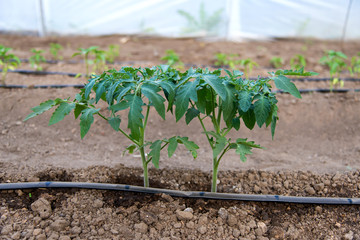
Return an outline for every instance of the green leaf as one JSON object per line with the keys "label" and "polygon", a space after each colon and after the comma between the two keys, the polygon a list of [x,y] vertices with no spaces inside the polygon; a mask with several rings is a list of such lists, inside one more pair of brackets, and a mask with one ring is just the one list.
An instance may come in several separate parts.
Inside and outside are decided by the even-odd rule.
{"label": "green leaf", "polygon": [[111,126],[115,131],[119,131],[120,123],[121,123],[121,119],[117,116],[114,117],[109,119],[108,121]]}
{"label": "green leaf", "polygon": [[94,86],[95,82],[96,82],[96,78],[92,79],[91,79],[89,83],[85,85],[85,98],[88,98],[93,86]]}
{"label": "green leaf", "polygon": [[132,86],[131,84],[127,86],[118,90],[117,92],[116,101],[119,102],[122,100],[123,96],[124,96],[131,90]]}
{"label": "green leaf", "polygon": [[272,139],[274,139],[274,137],[276,125],[278,119],[277,110],[278,112],[278,107],[276,106],[274,106],[272,111],[272,115],[271,128]]}
{"label": "green leaf", "polygon": [[247,91],[241,91],[238,96],[239,98],[239,105],[240,109],[244,112],[247,112],[249,109],[251,105],[252,99],[251,93]]}
{"label": "green leaf", "polygon": [[88,108],[84,110],[83,109],[80,119],[80,131],[81,139],[83,139],[86,134],[87,134],[90,128],[92,123],[93,123],[94,119],[93,115],[98,112],[100,111],[100,109]]}
{"label": "green leaf", "polygon": [[192,107],[193,108],[189,108],[186,113],[185,118],[186,124],[188,124],[196,117],[201,113],[196,109]]}
{"label": "green leaf", "polygon": [[248,155],[252,154],[251,148],[262,148],[261,146],[256,144],[252,141],[247,141],[247,139],[238,138],[236,141],[237,146],[236,151],[236,153],[240,155],[240,158],[242,162],[245,162],[247,158],[246,159],[246,155]]}
{"label": "green leaf", "polygon": [[31,109],[33,112],[28,115],[23,121],[25,121],[29,120],[29,119],[39,115],[50,109],[57,104],[56,103],[54,100],[48,100],[42,103],[38,106],[31,108]]}
{"label": "green leaf", "polygon": [[117,87],[119,86],[120,82],[116,82],[112,84],[108,89],[106,96],[106,100],[109,105],[111,105],[113,103],[115,92]]}
{"label": "green leaf", "polygon": [[225,86],[222,81],[222,80],[219,76],[208,74],[204,75],[203,74],[203,78],[206,83],[211,86],[214,90],[220,97],[223,101],[226,101],[226,95],[227,97]]}
{"label": "green leaf", "polygon": [[232,121],[232,126],[238,131],[240,128],[240,119],[238,118],[234,118]]}
{"label": "green leaf", "polygon": [[295,97],[297,98],[301,98],[301,95],[294,83],[291,82],[290,79],[285,76],[281,75],[273,78],[275,83],[275,86],[279,89],[289,93]]}
{"label": "green leaf", "polygon": [[77,119],[79,115],[80,115],[83,110],[87,108],[87,106],[83,104],[79,104],[77,102],[74,110],[74,115],[76,120]]}
{"label": "green leaf", "polygon": [[97,88],[95,92],[96,93],[96,97],[95,100],[97,104],[98,102],[104,93],[106,89],[105,89],[104,85],[106,84],[106,81],[103,81],[101,82],[96,86]]}
{"label": "green leaf", "polygon": [[177,92],[176,96],[175,107],[176,105],[175,113],[176,121],[179,121],[187,111],[189,104],[189,100],[191,99],[196,102],[197,100],[197,93],[196,88],[199,81],[197,80],[193,80],[195,81],[190,81],[180,87]]}
{"label": "green leaf", "polygon": [[130,107],[128,115],[128,127],[131,131],[131,135],[134,139],[139,140],[140,136],[140,127],[143,127],[142,119],[145,117],[142,114],[142,109],[143,103],[142,99],[138,96],[134,95],[127,95],[123,98],[128,101],[129,107]]}
{"label": "green leaf", "polygon": [[166,97],[168,100],[168,107],[167,111],[169,111],[172,107],[175,97],[175,87],[173,83],[169,81],[163,81],[159,83],[161,84],[160,85],[164,91],[164,93]]}
{"label": "green leaf", "polygon": [[126,150],[129,152],[129,154],[133,154],[135,149],[138,147],[136,144],[132,144],[127,147],[125,148],[127,149],[122,153],[125,154]]}
{"label": "green leaf", "polygon": [[49,122],[49,126],[58,122],[64,119],[64,117],[70,113],[70,111],[74,109],[76,105],[76,103],[72,102],[73,103],[61,102],[57,109],[54,112],[51,117]]}
{"label": "green leaf", "polygon": [[233,85],[228,83],[224,85],[224,88],[226,96],[225,101],[224,99],[221,106],[223,110],[223,118],[228,124],[230,121],[230,126],[233,118],[233,115],[236,113],[232,110],[234,110],[234,97],[235,89]]}
{"label": "green leaf", "polygon": [[256,121],[259,127],[261,128],[264,123],[266,122],[267,118],[270,113],[271,109],[271,106],[269,101],[265,96],[261,95],[259,97],[259,94],[256,98],[257,100],[254,104],[254,111],[256,119]]}
{"label": "green leaf", "polygon": [[180,143],[184,145],[191,153],[194,159],[198,158],[197,157],[197,151],[195,150],[199,149],[199,146],[194,143],[193,141],[189,141],[188,138],[189,137],[177,137],[178,143]]}
{"label": "green leaf", "polygon": [[242,118],[246,127],[251,130],[254,128],[256,121],[256,119],[253,109],[250,109],[242,115]]}
{"label": "green leaf", "polygon": [[222,152],[225,147],[227,142],[227,138],[223,136],[218,137],[220,138],[216,138],[215,148],[214,146],[213,151],[213,158],[215,158]]}
{"label": "green leaf", "polygon": [[152,163],[154,164],[155,168],[159,168],[159,161],[160,157],[161,145],[162,141],[160,140],[156,140],[158,141],[153,142],[150,147],[151,150],[149,154],[152,158]]}
{"label": "green leaf", "polygon": [[157,86],[150,84],[143,84],[141,88],[142,95],[143,94],[144,94],[154,106],[159,115],[164,119],[165,119],[165,107],[164,103],[165,99],[160,95],[156,93],[161,89]]}
{"label": "green leaf", "polygon": [[169,139],[168,150],[168,157],[171,158],[177,148],[178,144],[177,137],[173,137]]}
{"label": "green leaf", "polygon": [[127,109],[129,107],[129,103],[126,101],[120,101],[122,102],[118,102],[117,104],[111,106],[110,109],[112,111],[115,113],[119,111]]}

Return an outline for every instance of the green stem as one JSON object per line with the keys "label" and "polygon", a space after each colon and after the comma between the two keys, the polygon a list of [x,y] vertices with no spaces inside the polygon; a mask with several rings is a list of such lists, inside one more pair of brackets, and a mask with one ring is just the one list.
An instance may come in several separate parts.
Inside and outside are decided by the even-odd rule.
{"label": "green stem", "polygon": [[228,144],[228,145],[223,151],[219,158],[213,158],[213,167],[212,180],[212,184],[211,191],[213,192],[217,192],[217,179],[218,169],[220,161],[224,155],[229,149],[230,148],[230,144]]}
{"label": "green stem", "polygon": [[150,107],[148,104],[146,114],[144,121],[142,129],[141,127],[140,130],[139,149],[140,153],[143,167],[144,181],[144,187],[149,187],[148,167],[148,163],[151,161],[147,161],[145,153],[144,141],[145,139],[145,131],[149,114]]}

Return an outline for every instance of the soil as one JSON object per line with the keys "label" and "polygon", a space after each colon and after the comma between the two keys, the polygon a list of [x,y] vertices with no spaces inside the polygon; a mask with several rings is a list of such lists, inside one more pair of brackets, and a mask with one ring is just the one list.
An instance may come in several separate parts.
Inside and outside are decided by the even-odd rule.
{"label": "soil", "polygon": [[[149,195],[136,193],[92,190],[60,189],[30,189],[32,190],[1,191],[0,224],[1,239],[218,239],[360,239],[358,206],[348,206],[286,204],[184,199],[161,195]],[[274,141],[268,129],[256,129],[251,132],[242,127],[239,132],[229,133],[233,137],[245,137],[263,146],[267,150],[255,150],[244,164],[234,152],[226,155],[220,166],[218,191],[235,193],[358,198],[360,187],[360,136],[357,132],[360,128],[360,93],[352,91],[347,93],[319,93],[303,94],[301,101],[286,94],[278,94],[279,118]],[[81,141],[78,123],[70,115],[63,121],[52,126],[47,126],[51,112],[23,123],[24,117],[31,112],[30,108],[48,99],[73,97],[80,90],[71,88],[57,89],[0,89],[0,182],[53,181],[74,181],[116,183],[142,185],[140,156],[136,155],[122,155],[123,149],[130,143],[113,131],[110,126],[97,118],[88,135]],[[160,59],[168,48],[175,50],[184,63],[211,66],[214,62],[214,54],[218,52],[239,54],[244,58],[251,58],[261,65],[253,70],[252,76],[264,75],[273,70],[268,61],[274,56],[280,56],[288,63],[291,57],[299,53],[305,55],[308,61],[307,70],[319,72],[319,77],[329,77],[328,70],[317,62],[326,50],[341,50],[350,57],[360,51],[360,41],[346,42],[343,46],[337,41],[302,40],[286,39],[263,42],[212,42],[194,39],[171,39],[122,36],[86,37],[53,37],[41,38],[26,36],[1,35],[0,44],[14,48],[13,52],[21,58],[30,58],[30,48],[46,49],[45,58],[52,59],[48,52],[50,42],[61,43],[65,48],[61,53],[65,60],[72,60],[71,55],[80,47],[98,46],[104,50],[110,44],[120,44],[120,56],[115,60],[123,62],[134,61],[134,66],[151,66],[162,63]],[[154,187],[194,191],[209,191],[211,175],[211,154],[205,138],[199,131],[200,126],[195,122],[188,124],[176,122],[170,114],[165,121],[152,114],[150,119],[147,138],[154,139],[177,135],[186,136],[200,146],[199,156],[195,161],[184,148],[179,148],[172,159],[162,156],[159,169],[150,168],[150,185]],[[8,73],[7,84],[35,85],[40,84],[66,84],[85,83],[86,79],[55,75],[27,75]],[[44,64],[45,70],[81,73],[86,70],[82,63],[71,64],[64,61],[56,64]],[[306,82],[296,82],[297,88],[329,88],[329,82]],[[360,89],[360,82],[345,82],[345,88]],[[31,69],[29,64],[23,63],[20,69]],[[341,77],[350,77],[349,72],[343,72]],[[120,69],[121,63],[113,66]]]}

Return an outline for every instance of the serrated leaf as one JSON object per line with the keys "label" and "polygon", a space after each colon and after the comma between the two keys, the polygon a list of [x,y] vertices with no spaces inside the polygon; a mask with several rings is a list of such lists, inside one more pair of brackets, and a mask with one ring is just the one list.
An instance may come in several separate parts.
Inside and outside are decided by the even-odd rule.
{"label": "serrated leaf", "polygon": [[123,100],[124,101],[118,102],[118,103],[111,106],[110,109],[112,111],[115,113],[119,111],[127,109],[129,107],[129,103],[127,101]]}
{"label": "serrated leaf", "polygon": [[225,86],[223,83],[221,78],[215,75],[207,74],[202,76],[204,77],[203,78],[206,83],[211,86],[214,90],[220,97],[224,102],[226,99],[226,91]]}
{"label": "serrated leaf", "polygon": [[117,87],[119,86],[120,82],[116,82],[112,84],[108,89],[106,96],[106,100],[109,105],[111,105],[113,103],[115,92]]}
{"label": "serrated leaf", "polygon": [[150,84],[143,84],[141,88],[141,90],[142,94],[148,98],[149,100],[154,106],[159,115],[164,119],[165,119],[165,104],[164,106],[165,99],[160,95],[156,93],[161,90],[160,89],[158,86],[157,86]]}
{"label": "serrated leaf", "polygon": [[168,101],[168,107],[167,111],[169,111],[172,107],[175,97],[175,87],[173,83],[169,81],[164,81],[160,82],[160,85],[164,91],[164,93]]}
{"label": "serrated leaf", "polygon": [[226,84],[224,84],[224,88],[226,97],[225,100],[222,101],[222,105],[221,105],[223,112],[223,118],[228,124],[230,121],[230,126],[233,118],[233,115],[236,113],[232,110],[234,110],[234,93],[235,89],[233,85],[228,83]]}
{"label": "serrated leaf", "polygon": [[177,137],[178,143],[180,143],[184,145],[187,149],[188,150],[189,150],[195,160],[197,157],[197,151],[195,150],[199,149],[199,146],[194,143],[193,141],[189,141],[188,138],[189,137]]}
{"label": "serrated leaf", "polygon": [[202,88],[197,91],[198,99],[197,103],[196,101],[196,106],[199,111],[203,114],[205,114],[206,108],[207,103],[206,96],[207,95],[209,90],[206,88]]}
{"label": "serrated leaf", "polygon": [[96,93],[96,97],[95,100],[97,104],[98,102],[104,93],[106,89],[105,89],[104,85],[106,84],[106,81],[103,81],[101,82],[96,86],[97,88],[95,92]]}
{"label": "serrated leaf", "polygon": [[74,115],[76,120],[77,119],[79,115],[80,115],[83,110],[87,108],[87,106],[83,104],[79,104],[77,102],[74,110]]}
{"label": "serrated leaf", "polygon": [[167,72],[170,66],[168,65],[161,65],[159,66],[163,73]]}
{"label": "serrated leaf", "polygon": [[122,100],[123,96],[124,96],[131,90],[132,86],[130,83],[129,85],[123,88],[118,89],[118,91],[116,93],[116,101],[119,102]]}
{"label": "serrated leaf", "polygon": [[93,86],[94,86],[94,85],[96,81],[95,77],[94,79],[93,79],[88,83],[85,85],[85,98],[88,98]]}
{"label": "serrated leaf", "polygon": [[186,124],[188,124],[196,117],[201,113],[196,109],[194,108],[189,108],[186,113],[185,116],[185,120]]}
{"label": "serrated leaf", "polygon": [[176,137],[173,137],[169,139],[168,150],[168,156],[170,159],[176,150],[178,145],[178,142]]}
{"label": "serrated leaf", "polygon": [[255,115],[253,109],[250,109],[242,115],[242,118],[246,127],[251,130],[254,128],[256,121]]}
{"label": "serrated leaf", "polygon": [[239,105],[240,109],[244,112],[247,112],[249,109],[251,105],[252,99],[251,93],[247,91],[241,91],[238,96],[239,98]]}
{"label": "serrated leaf", "polygon": [[155,167],[155,168],[159,168],[159,161],[160,157],[161,145],[162,141],[160,140],[156,140],[158,141],[153,142],[150,147],[151,151],[149,152],[149,156],[153,157],[152,158],[151,160]]}
{"label": "serrated leaf", "polygon": [[220,137],[216,138],[215,147],[213,149],[213,158],[217,158],[218,155],[222,152],[225,147],[227,142],[227,138],[223,136],[218,136]]}
{"label": "serrated leaf", "polygon": [[301,98],[301,95],[299,91],[295,85],[295,84],[290,81],[290,79],[282,75],[281,75],[273,78],[275,83],[275,86],[279,89],[289,93],[295,97],[297,98]]}
{"label": "serrated leaf", "polygon": [[123,153],[124,155],[127,150],[129,152],[129,154],[133,154],[135,149],[139,146],[136,146],[138,145],[133,144],[129,145],[127,148],[126,146],[126,149]]}
{"label": "serrated leaf", "polygon": [[56,102],[53,100],[48,100],[42,103],[38,106],[31,108],[31,109],[33,112],[28,115],[27,116],[23,121],[25,121],[29,120],[29,119],[41,114],[50,109],[54,106],[55,106]]}
{"label": "serrated leaf", "polygon": [[114,117],[109,119],[108,121],[111,126],[115,131],[119,131],[120,123],[121,123],[121,119],[117,116]]}
{"label": "serrated leaf", "polygon": [[248,155],[252,154],[251,148],[262,148],[261,146],[256,144],[252,141],[247,141],[247,139],[244,139],[240,138],[236,140],[237,147],[236,148],[236,153],[240,155],[240,158],[242,162],[245,162],[247,158],[246,159],[246,155]]}
{"label": "serrated leaf", "polygon": [[138,96],[134,95],[127,95],[123,98],[128,102],[130,109],[129,108],[128,119],[128,127],[131,131],[131,135],[134,139],[139,140],[140,136],[140,127],[143,127],[142,120],[144,117],[142,114],[142,109],[143,103],[142,99]]}
{"label": "serrated leaf", "polygon": [[257,101],[254,104],[254,110],[256,121],[256,122],[260,128],[261,128],[264,123],[266,122],[267,118],[270,113],[271,109],[271,106],[269,101],[265,96],[261,95],[262,96],[257,97]]}
{"label": "serrated leaf", "polygon": [[83,110],[81,115],[80,118],[80,131],[81,139],[83,139],[88,132],[94,120],[94,119],[93,115],[98,112],[100,111],[100,109],[88,108],[84,110]]}
{"label": "serrated leaf", "polygon": [[235,129],[236,130],[238,131],[240,128],[240,119],[238,118],[233,118],[232,123],[232,125]]}
{"label": "serrated leaf", "polygon": [[176,106],[175,113],[176,121],[178,121],[183,117],[186,112],[188,108],[190,99],[191,99],[196,102],[197,100],[197,93],[196,88],[199,81],[197,80],[193,80],[195,81],[190,81],[180,87],[177,91],[176,95],[175,108]]}
{"label": "serrated leaf", "polygon": [[54,124],[64,119],[64,117],[70,113],[70,111],[74,109],[76,105],[76,103],[72,102],[73,103],[61,102],[59,106],[56,109],[52,115],[49,122],[49,126]]}

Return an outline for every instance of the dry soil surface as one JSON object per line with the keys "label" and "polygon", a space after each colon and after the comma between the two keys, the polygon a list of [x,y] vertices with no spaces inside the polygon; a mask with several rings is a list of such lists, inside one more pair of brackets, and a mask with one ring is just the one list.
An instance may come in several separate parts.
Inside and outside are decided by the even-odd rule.
{"label": "dry soil surface", "polygon": [[[59,189],[30,189],[32,190],[1,191],[0,222],[1,239],[269,239],[360,239],[359,222],[359,206],[284,204],[173,198],[167,195],[151,195],[136,193],[93,190]],[[285,94],[278,94],[280,118],[273,141],[269,129],[256,129],[251,132],[242,127],[239,132],[229,133],[234,137],[246,137],[263,146],[267,150],[255,150],[244,164],[235,153],[230,153],[223,159],[220,167],[218,192],[254,194],[277,194],[293,196],[309,196],[359,198],[360,162],[360,94],[356,92],[342,93],[319,93],[303,94],[301,101]],[[52,126],[47,126],[50,113],[26,122],[22,121],[34,106],[47,99],[73,97],[80,90],[71,88],[59,89],[10,89],[0,88],[0,183],[36,181],[72,181],[114,183],[142,185],[139,155],[122,155],[122,151],[129,143],[100,119],[96,119],[91,130],[84,140],[80,140],[78,121],[69,116],[63,121]],[[360,42],[348,42],[341,48],[341,43],[334,41],[300,40],[281,40],[266,42],[212,42],[190,39],[171,39],[118,36],[94,37],[55,37],[43,38],[1,35],[0,44],[14,48],[13,52],[22,58],[29,58],[31,47],[46,50],[46,58],[50,59],[48,52],[50,42],[57,42],[65,47],[61,53],[65,60],[69,60],[78,47],[98,46],[104,49],[110,44],[120,44],[120,55],[116,60],[124,63],[113,67],[118,68],[134,60],[134,66],[150,66],[163,63],[160,59],[166,49],[174,49],[185,63],[211,66],[214,62],[214,54],[218,52],[239,54],[243,58],[251,57],[261,66],[254,69],[252,76],[264,75],[273,70],[268,61],[274,56],[282,56],[287,63],[291,57],[299,53],[304,54],[308,60],[307,70],[320,72],[319,78],[328,77],[327,68],[317,63],[325,50],[340,50],[352,57],[360,50]],[[180,148],[172,159],[162,156],[159,169],[150,168],[150,185],[154,187],[194,191],[209,191],[211,175],[211,153],[198,124],[176,123],[170,113],[165,121],[154,116],[150,116],[147,138],[154,139],[177,135],[186,136],[200,145],[199,156],[195,161],[188,152]],[[6,83],[27,85],[46,84],[66,84],[85,83],[86,79],[52,75],[40,76],[9,73]],[[70,64],[65,61],[55,64],[43,64],[47,71],[84,72],[83,63]],[[329,82],[295,82],[299,88],[325,88],[329,86]],[[345,88],[360,89],[359,82],[345,82]],[[31,69],[29,64],[23,63],[20,69]],[[349,77],[349,72],[343,72],[342,77]]]}

